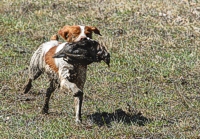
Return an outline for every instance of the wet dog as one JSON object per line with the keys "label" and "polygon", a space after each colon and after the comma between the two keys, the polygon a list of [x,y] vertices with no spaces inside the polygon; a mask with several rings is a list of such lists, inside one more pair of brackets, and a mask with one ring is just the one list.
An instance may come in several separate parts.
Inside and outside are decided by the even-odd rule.
{"label": "wet dog", "polygon": [[29,69],[29,77],[28,81],[24,87],[23,92],[25,94],[29,92],[32,86],[32,81],[37,79],[41,74],[46,73],[49,78],[50,84],[46,91],[46,96],[44,105],[41,113],[48,113],[50,96],[59,85],[61,89],[67,92],[71,92],[74,97],[75,104],[75,108],[76,122],[81,122],[81,109],[83,98],[83,89],[86,79],[87,65],[88,65],[94,62],[99,62],[103,60],[109,67],[110,59],[110,55],[107,51],[104,46],[100,45],[97,41],[87,38],[82,39],[77,42],[68,43],[68,42],[63,43],[59,43],[57,39],[52,39],[57,36],[53,36],[51,41],[44,43],[36,50],[31,59]]}

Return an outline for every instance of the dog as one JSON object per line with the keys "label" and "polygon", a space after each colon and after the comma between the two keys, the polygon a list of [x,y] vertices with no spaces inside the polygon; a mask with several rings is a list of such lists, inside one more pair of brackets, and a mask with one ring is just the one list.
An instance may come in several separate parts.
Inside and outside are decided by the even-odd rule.
{"label": "dog", "polygon": [[[93,62],[98,62],[104,60],[109,66],[110,60],[110,55],[105,48],[95,41],[86,36],[84,36],[83,33],[74,38],[69,35],[67,37],[64,35],[69,42],[72,41],[72,43],[64,42],[66,43],[59,43],[57,35],[53,35],[50,41],[44,43],[36,50],[31,59],[29,69],[29,77],[28,81],[21,92],[25,94],[29,92],[32,86],[32,81],[37,79],[42,73],[47,73],[50,81],[50,84],[46,92],[46,96],[44,105],[42,109],[42,114],[47,114],[49,109],[49,103],[50,97],[52,93],[59,85],[61,90],[70,91],[73,93],[75,105],[75,114],[76,122],[79,123],[81,122],[81,110],[83,98],[83,89],[86,79],[87,65]],[[79,27],[80,26],[76,26],[72,28],[79,29],[83,28],[83,26]],[[77,54],[78,56],[83,53],[83,57],[81,58],[77,58]],[[66,26],[64,30],[60,29],[64,32],[66,32]],[[67,32],[73,31],[68,28]],[[85,38],[80,37],[82,34]],[[82,60],[80,60],[82,58],[83,62],[78,62]],[[88,62],[89,59],[93,61]],[[90,32],[90,36],[91,34],[93,32]],[[83,60],[84,56],[85,60]],[[71,55],[68,54],[71,53]]]}

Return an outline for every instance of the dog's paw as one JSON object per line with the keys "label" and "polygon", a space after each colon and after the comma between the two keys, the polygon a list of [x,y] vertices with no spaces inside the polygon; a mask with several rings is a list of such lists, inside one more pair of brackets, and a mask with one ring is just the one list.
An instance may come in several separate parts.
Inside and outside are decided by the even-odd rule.
{"label": "dog's paw", "polygon": [[75,121],[77,125],[81,125],[82,123],[81,119],[76,119]]}
{"label": "dog's paw", "polygon": [[41,112],[41,114],[48,114],[48,108],[44,107]]}

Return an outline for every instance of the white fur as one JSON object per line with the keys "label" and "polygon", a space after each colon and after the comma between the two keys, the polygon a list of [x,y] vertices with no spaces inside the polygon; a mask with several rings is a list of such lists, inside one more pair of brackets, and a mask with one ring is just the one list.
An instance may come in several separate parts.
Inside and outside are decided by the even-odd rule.
{"label": "white fur", "polygon": [[87,37],[85,33],[84,34],[85,28],[85,26],[79,26],[81,30],[81,32],[79,36],[77,37],[79,38],[76,38],[75,42],[77,42],[81,40],[82,38],[86,38]]}
{"label": "white fur", "polygon": [[56,50],[56,53],[60,51],[65,45],[66,44],[69,42],[64,42],[66,43],[59,44],[59,45]]}
{"label": "white fur", "polygon": [[42,45],[43,49],[42,47],[42,53],[45,54],[53,47],[59,45],[59,42],[56,40],[52,40],[48,42],[47,42]]}
{"label": "white fur", "polygon": [[80,103],[79,105],[80,101],[77,102],[79,103],[75,106],[76,108],[75,107],[76,113],[76,118],[75,116],[76,120],[75,118],[76,123],[80,123],[81,122],[79,117],[78,114],[80,110]]}
{"label": "white fur", "polygon": [[[55,63],[58,68],[60,64],[61,65],[62,62],[63,64],[63,58],[55,58],[54,61],[55,59]],[[59,45],[56,50],[56,53],[60,51],[65,45],[67,42],[60,44]]]}

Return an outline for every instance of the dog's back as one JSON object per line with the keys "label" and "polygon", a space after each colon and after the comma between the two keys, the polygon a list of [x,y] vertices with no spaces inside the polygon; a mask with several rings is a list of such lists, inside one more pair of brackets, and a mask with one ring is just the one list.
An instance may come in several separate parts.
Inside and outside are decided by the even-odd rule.
{"label": "dog's back", "polygon": [[51,40],[51,41],[44,43],[41,45],[39,47],[34,53],[31,59],[29,69],[29,76],[32,80],[33,79],[37,78],[37,75],[40,74],[45,71],[45,68],[46,64],[44,59],[46,54],[46,52],[47,54],[49,50],[53,48],[51,47],[57,47],[59,44],[60,43],[56,40]]}

